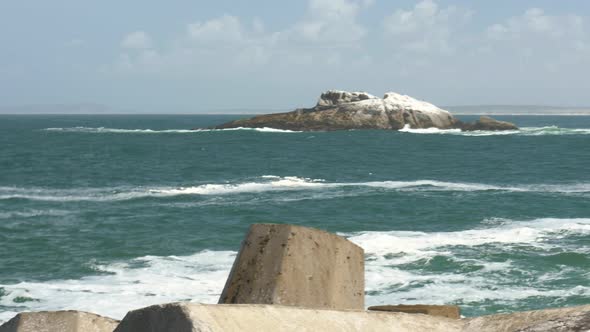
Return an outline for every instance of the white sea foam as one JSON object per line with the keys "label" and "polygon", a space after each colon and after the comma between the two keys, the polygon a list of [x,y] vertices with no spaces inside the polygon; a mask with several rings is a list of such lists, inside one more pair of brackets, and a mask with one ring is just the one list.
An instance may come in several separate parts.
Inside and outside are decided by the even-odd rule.
{"label": "white sea foam", "polygon": [[255,131],[259,132],[276,133],[298,133],[302,131],[297,131],[291,130],[281,129],[266,127],[258,128],[240,127],[236,127],[236,128],[214,129],[196,129],[193,131],[202,132],[206,132],[227,131]]}
{"label": "white sea foam", "polygon": [[0,187],[0,200],[17,199],[57,202],[88,201],[95,201],[99,202],[106,201],[116,201],[127,200],[151,196],[149,189],[140,188],[120,187],[92,188],[64,189],[42,188]]}
{"label": "white sea foam", "polygon": [[590,128],[562,128],[555,126],[548,126],[546,127],[525,127],[520,129],[520,135],[527,136],[533,136],[554,135],[586,135],[590,134]]}
{"label": "white sea foam", "polygon": [[412,129],[409,124],[407,124],[401,129],[397,131],[402,132],[403,132],[419,134],[442,134],[457,133],[461,133],[461,129],[441,129],[433,127],[431,128],[426,128]]}
{"label": "white sea foam", "polygon": [[[125,262],[93,266],[99,271],[110,274],[86,277],[76,280],[55,280],[44,282],[23,282],[12,285],[0,285],[8,294],[0,298],[0,305],[8,307],[22,306],[22,310],[50,310],[71,309],[89,311],[116,318],[122,318],[128,310],[155,304],[176,301],[190,301],[206,303],[216,303],[227,277],[236,253],[229,251],[203,251],[190,256],[145,256]],[[9,319],[16,313],[13,311],[0,312],[0,321]],[[23,303],[16,303],[17,298],[30,300]]]}
{"label": "white sea foam", "polygon": [[409,125],[406,125],[398,131],[403,132],[417,134],[442,134],[466,136],[478,137],[485,136],[505,136],[509,135],[524,136],[539,136],[562,135],[590,135],[590,128],[561,128],[556,126],[536,127],[523,127],[518,130],[490,131],[477,130],[475,131],[463,131],[459,129],[449,129],[427,128],[412,129]]}
{"label": "white sea foam", "polygon": [[[546,218],[526,221],[505,220],[499,225],[484,224],[485,228],[447,232],[365,232],[342,234],[365,249],[367,305],[401,303],[459,303],[466,305],[488,302],[509,305],[535,296],[536,301],[542,298],[566,298],[570,296],[590,296],[590,287],[584,285],[559,287],[557,283],[549,288],[544,281],[564,279],[566,273],[583,274],[580,268],[557,266],[553,269],[534,271],[514,260],[495,261],[486,259],[486,254],[507,252],[528,247],[541,256],[565,249],[553,240],[558,237],[590,235],[590,218],[568,219]],[[6,294],[0,298],[0,306],[19,308],[0,313],[0,321],[9,319],[19,310],[54,310],[69,309],[90,311],[119,319],[129,310],[153,304],[176,301],[215,303],[224,285],[236,253],[231,251],[203,251],[190,256],[146,256],[123,262],[91,265],[98,271],[109,273],[75,280],[54,280],[42,282],[23,282],[11,285],[0,285]],[[421,265],[437,256],[442,256],[458,264],[481,267],[463,272],[444,272],[405,268],[404,264],[415,262]],[[526,281],[518,280],[515,274],[526,274]],[[466,257],[463,251],[467,248],[474,252]],[[26,298],[30,301],[15,303]]]}
{"label": "white sea foam", "polygon": [[138,134],[168,134],[172,133],[179,134],[191,134],[206,132],[229,131],[252,131],[272,133],[295,133],[298,131],[284,130],[266,127],[260,128],[247,128],[243,127],[222,129],[196,129],[192,130],[188,129],[164,129],[160,130],[148,129],[125,129],[117,128],[95,127],[59,127],[55,128],[45,128],[44,131],[61,132],[91,133],[116,133],[123,134],[127,133]]}
{"label": "white sea foam", "polygon": [[[544,298],[565,298],[570,296],[590,294],[590,287],[582,286],[567,287],[556,289],[545,289],[540,282],[534,282],[534,276],[529,277],[528,283],[517,282],[516,277],[503,277],[499,272],[521,271],[518,267],[513,266],[511,262],[502,263],[488,262],[481,262],[484,268],[473,272],[459,273],[430,273],[419,271],[405,271],[387,262],[374,262],[368,261],[366,267],[366,288],[367,294],[366,305],[395,304],[401,303],[408,304],[441,304],[458,303],[464,307],[473,303],[481,309],[485,305],[481,302],[510,305],[531,297]],[[545,276],[541,272],[540,277]]]}
{"label": "white sea foam", "polygon": [[237,184],[206,184],[192,187],[152,190],[155,194],[175,196],[178,195],[211,195],[234,194],[273,191],[298,190],[316,188],[320,188],[326,185],[322,182],[324,180],[294,177],[272,177],[266,176],[262,178],[273,180],[266,182],[248,182]]}
{"label": "white sea foam", "polygon": [[[406,124],[399,132],[418,134],[444,134],[466,136],[503,136],[507,135],[530,136],[561,135],[590,135],[590,128],[561,128],[556,126],[536,127],[523,127],[518,130],[494,131],[462,131],[459,129],[418,128],[412,128]],[[301,131],[286,130],[266,127],[260,128],[251,128],[243,127],[220,129],[164,129],[160,130],[150,129],[129,129],[117,128],[95,127],[80,127],[67,127],[45,128],[44,131],[59,132],[98,133],[138,134],[191,134],[207,132],[242,131],[252,131],[270,133],[300,133]]]}
{"label": "white sea foam", "polygon": [[381,232],[365,232],[349,234],[345,234],[349,239],[365,249],[366,253],[382,258],[388,255],[404,253],[401,258],[396,255],[388,259],[391,263],[402,264],[416,260],[430,257],[434,254],[438,254],[447,247],[460,246],[478,246],[488,244],[526,244],[543,248],[549,246],[543,241],[549,237],[553,238],[560,233],[566,232],[583,233],[590,233],[590,219],[585,218],[573,219],[544,218],[531,221],[509,222],[496,227],[466,230],[454,232],[423,232],[403,231]]}
{"label": "white sea foam", "polygon": [[[198,195],[203,196],[288,191],[300,191],[311,190],[328,192],[348,188],[357,188],[349,192],[342,192],[337,194],[348,196],[361,195],[372,189],[399,191],[451,191],[464,192],[487,191],[510,192],[551,193],[571,194],[590,193],[590,183],[564,184],[532,184],[498,185],[462,182],[450,182],[431,180],[401,181],[338,182],[327,182],[322,179],[314,179],[289,176],[284,177],[265,175],[254,181],[227,183],[202,184],[194,186],[180,187],[116,187],[94,188],[65,189],[0,187],[0,200],[15,199],[21,199],[45,201],[120,201],[151,197],[167,197],[185,195]],[[333,195],[327,195],[331,197],[338,197]]]}
{"label": "white sea foam", "polygon": [[185,129],[169,129],[163,130],[141,129],[126,129],[116,128],[94,127],[84,127],[79,126],[79,127],[50,128],[45,128],[44,131],[63,132],[68,132],[91,133],[144,133],[148,134],[169,133],[193,133],[196,131]]}
{"label": "white sea foam", "polygon": [[590,296],[590,287],[580,285],[561,289],[550,289],[536,288],[532,285],[528,286],[508,286],[500,284],[490,283],[486,277],[476,277],[464,276],[454,282],[450,275],[434,276],[427,276],[420,280],[419,276],[414,275],[421,281],[429,284],[404,291],[385,293],[367,298],[367,304],[372,305],[389,304],[393,303],[416,304],[426,303],[439,305],[453,303],[459,304],[464,308],[471,305],[483,310],[482,302],[491,302],[497,305],[508,305],[531,298],[547,298],[547,300],[563,299],[573,296]]}
{"label": "white sea foam", "polygon": [[[449,232],[435,232],[431,233],[395,231],[389,232],[363,232],[351,234],[345,234],[349,239],[365,249],[368,259],[366,263],[366,277],[367,291],[372,295],[367,299],[370,304],[397,303],[467,303],[487,300],[507,302],[525,299],[532,296],[547,297],[564,297],[570,295],[590,295],[590,287],[580,286],[569,289],[544,289],[540,281],[553,278],[552,272],[546,272],[536,276],[538,283],[532,282],[525,285],[515,284],[514,276],[501,274],[521,269],[511,261],[497,262],[482,260],[479,247],[482,253],[493,251],[500,252],[519,250],[524,246],[535,248],[538,253],[558,249],[559,245],[550,241],[561,237],[590,234],[590,218],[570,219],[544,218],[530,221],[506,221],[496,227]],[[483,269],[465,273],[422,273],[418,274],[404,270],[400,265],[421,261],[428,261],[436,256],[445,256],[460,263],[483,266]],[[462,248],[468,248],[475,252],[475,258],[461,260],[453,254]],[[528,270],[529,278],[536,277]]]}
{"label": "white sea foam", "polygon": [[261,132],[265,132],[282,133],[293,133],[302,132],[300,131],[289,130],[272,128],[267,127],[259,128],[244,128],[240,127],[239,129],[246,130],[253,130]]}

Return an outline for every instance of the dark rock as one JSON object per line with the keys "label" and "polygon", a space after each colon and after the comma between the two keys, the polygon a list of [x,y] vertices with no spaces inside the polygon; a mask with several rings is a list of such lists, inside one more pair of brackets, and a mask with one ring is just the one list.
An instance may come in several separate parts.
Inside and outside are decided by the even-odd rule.
{"label": "dark rock", "polygon": [[465,123],[458,120],[453,127],[460,129],[464,131],[493,131],[514,130],[518,130],[518,127],[512,123],[503,121],[499,121],[489,117],[485,116],[481,116],[479,120],[473,123]]}

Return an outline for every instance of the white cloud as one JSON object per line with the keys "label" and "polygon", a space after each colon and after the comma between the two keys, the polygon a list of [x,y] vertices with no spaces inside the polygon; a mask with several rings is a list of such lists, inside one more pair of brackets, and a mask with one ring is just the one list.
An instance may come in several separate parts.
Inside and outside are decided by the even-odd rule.
{"label": "white cloud", "polygon": [[254,33],[262,33],[265,31],[265,27],[263,22],[259,18],[255,18],[252,23]]}
{"label": "white cloud", "polygon": [[187,29],[187,33],[190,38],[197,41],[231,42],[237,42],[241,41],[245,38],[243,28],[240,21],[237,17],[229,15],[224,15],[221,17],[203,22],[199,22],[188,24]]}
{"label": "white cloud", "polygon": [[532,8],[525,11],[523,15],[510,18],[506,22],[494,24],[487,29],[487,35],[490,39],[497,40],[517,40],[554,39],[559,39],[576,40],[584,37],[584,19],[576,15],[569,15],[557,16],[547,15],[542,9],[536,8]]}
{"label": "white cloud", "polygon": [[425,27],[429,27],[437,23],[438,5],[430,0],[425,0],[415,5],[413,9],[408,11],[400,9],[396,11],[384,20],[384,26],[386,31],[394,35],[417,32]]}
{"label": "white cloud", "polygon": [[307,15],[302,21],[295,24],[292,29],[288,32],[289,38],[301,41],[320,43],[356,43],[366,35],[366,29],[358,22],[357,18],[360,10],[371,5],[374,1],[360,0],[310,0],[308,6]]}
{"label": "white cloud", "polygon": [[430,99],[435,102],[448,103],[453,95],[475,96],[472,101],[458,101],[462,103],[512,102],[504,97],[511,95],[514,101],[537,100],[539,95],[551,95],[553,90],[561,88],[562,97],[583,89],[590,74],[590,35],[585,27],[587,19],[576,13],[559,15],[537,8],[515,12],[513,17],[505,17],[485,27],[470,23],[473,16],[486,17],[485,13],[476,13],[467,8],[444,5],[439,0],[419,0],[408,6],[398,6],[387,12],[369,9],[375,0],[309,0],[301,16],[290,22],[254,17],[240,17],[229,14],[188,22],[169,40],[153,40],[144,31],[136,31],[122,38],[120,54],[112,65],[106,66],[105,72],[129,78],[155,78],[206,86],[213,92],[228,85],[255,92],[261,89],[275,90],[290,88],[289,96],[330,88],[373,90],[377,91],[396,90]]}
{"label": "white cloud", "polygon": [[361,0],[361,4],[363,7],[367,7],[372,6],[375,2],[375,0]]}
{"label": "white cloud", "polygon": [[225,14],[219,17],[187,24],[183,34],[176,38],[174,43],[163,49],[155,50],[148,35],[140,30],[126,36],[121,44],[126,50],[134,50],[134,52],[123,52],[114,70],[132,71],[159,72],[163,74],[188,75],[205,71],[248,72],[254,67],[273,65],[284,71],[292,66],[311,66],[315,65],[340,66],[348,61],[360,64],[367,61],[353,61],[358,58],[369,59],[361,51],[359,44],[367,32],[357,19],[360,11],[372,4],[373,0],[309,0],[304,17],[283,29],[269,32],[261,19],[255,18],[248,22],[236,16]]}
{"label": "white cloud", "polygon": [[[508,63],[511,58],[505,54],[516,52],[522,57],[534,58],[539,62],[554,55],[553,62],[561,61],[571,63],[572,54],[589,53],[590,43],[584,32],[584,19],[575,15],[552,16],[537,8],[531,8],[522,14],[491,25],[485,30],[465,29],[473,14],[472,10],[451,6],[442,6],[434,0],[423,0],[408,8],[400,8],[380,17],[384,34],[369,36],[367,29],[360,22],[359,18],[362,11],[373,4],[373,0],[309,0],[305,14],[302,18],[282,29],[270,31],[259,17],[247,20],[228,14],[187,24],[185,30],[171,43],[161,43],[167,47],[156,49],[150,36],[142,31],[133,32],[124,37],[121,46],[125,49],[120,58],[119,68],[165,74],[194,75],[203,71],[235,73],[242,71],[252,71],[254,67],[268,66],[285,70],[291,66],[298,68],[355,66],[369,68],[375,65],[382,65],[417,73],[443,66],[450,70],[460,71],[461,64],[466,60],[477,64],[476,58],[482,56],[489,57],[489,61]],[[552,49],[547,52],[546,38],[552,38]],[[379,36],[384,36],[385,42],[377,43]],[[451,62],[450,55],[457,58]]]}
{"label": "white cloud", "polygon": [[454,33],[471,18],[472,12],[467,10],[452,6],[444,8],[440,8],[438,4],[431,0],[423,0],[415,5],[412,9],[408,10],[399,9],[394,12],[383,20],[383,27],[390,42],[400,46],[403,50],[421,53],[430,53],[434,52],[446,54],[450,54],[454,51],[453,38]]}
{"label": "white cloud", "polygon": [[146,32],[142,31],[137,31],[129,33],[125,36],[121,42],[121,47],[128,49],[134,49],[139,50],[152,48],[152,40],[150,36]]}
{"label": "white cloud", "polygon": [[348,0],[310,0],[308,6],[309,16],[328,21],[341,20],[349,20],[354,18],[357,14],[360,6],[359,2]]}
{"label": "white cloud", "polygon": [[502,39],[506,39],[510,32],[508,28],[504,25],[500,24],[494,24],[487,28],[487,36],[492,39],[500,40]]}
{"label": "white cloud", "polygon": [[495,62],[502,62],[505,68],[513,67],[515,71],[528,72],[533,70],[539,74],[546,73],[569,72],[571,77],[578,76],[590,63],[589,45],[590,40],[585,28],[585,18],[574,14],[560,15],[551,15],[538,8],[532,8],[525,11],[522,15],[509,18],[503,22],[497,23],[490,26],[486,29],[487,42],[485,47],[491,55],[495,56]]}
{"label": "white cloud", "polygon": [[[580,103],[573,98],[566,100],[566,96],[573,96],[580,93],[580,87],[584,86],[590,73],[590,50],[585,47],[590,41],[589,36],[585,29],[585,18],[574,14],[553,14],[539,8],[530,8],[517,15],[496,22],[474,35],[471,49],[477,51],[463,52],[457,71],[474,84],[466,89],[480,88],[472,93],[489,90],[500,94],[502,98],[510,98],[521,103],[535,100],[539,103],[559,104],[563,102],[571,104]],[[483,99],[490,98],[483,94],[479,97]]]}

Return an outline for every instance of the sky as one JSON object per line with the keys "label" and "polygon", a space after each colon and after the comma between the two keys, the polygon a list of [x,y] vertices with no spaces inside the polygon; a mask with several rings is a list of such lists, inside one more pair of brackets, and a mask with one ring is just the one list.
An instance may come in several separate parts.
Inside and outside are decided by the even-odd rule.
{"label": "sky", "polygon": [[590,106],[590,0],[499,0],[493,1],[441,0],[375,0],[227,1],[176,0],[172,1],[0,0],[0,106],[74,104],[91,103],[131,112],[213,112],[223,110],[272,110],[314,106],[320,92],[331,89],[365,91],[380,96],[390,90],[441,105],[517,104],[521,105]]}

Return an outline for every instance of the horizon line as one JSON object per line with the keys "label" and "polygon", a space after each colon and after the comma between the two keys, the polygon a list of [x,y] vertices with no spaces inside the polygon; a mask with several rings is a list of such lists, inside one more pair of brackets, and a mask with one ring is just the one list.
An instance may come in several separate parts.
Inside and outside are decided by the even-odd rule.
{"label": "horizon line", "polygon": [[[103,116],[126,115],[203,115],[211,116],[218,115],[257,115],[268,114],[266,113],[159,113],[155,112],[149,113],[144,113],[128,112],[130,113],[120,112],[86,113],[38,113],[34,112],[26,113],[4,113],[0,112],[0,116],[6,115],[17,116],[25,116],[46,115],[57,116],[55,115],[66,116],[80,116],[91,115],[98,116],[105,115]],[[469,112],[453,112],[453,115],[467,115],[480,116],[484,115],[499,116],[590,116],[590,107],[587,112],[575,113],[559,113],[555,112],[541,113],[515,113],[481,112],[477,112],[473,113]]]}
{"label": "horizon line", "polygon": [[[27,114],[125,114],[167,114],[159,111],[134,112],[132,108],[127,107],[123,108],[113,107],[105,104],[91,103],[57,103],[53,104],[49,103],[47,104],[28,104],[0,106],[0,114],[18,114],[11,112],[25,111],[31,109]],[[564,106],[536,104],[476,104],[446,105],[436,106],[443,109],[480,107],[478,108],[507,108],[511,107],[520,108],[545,108],[548,110],[586,110],[590,111],[590,105],[586,106]],[[255,107],[247,107],[243,108],[235,107],[229,107],[227,108],[214,108],[202,113],[198,111],[182,111],[178,113],[167,113],[170,114],[263,114],[269,112],[286,112],[305,107],[283,108]],[[69,112],[39,111],[32,109],[45,107],[50,108],[60,107],[69,108],[77,107],[82,108],[86,107],[91,108],[103,108],[99,111],[90,111],[87,113],[83,110],[70,109]],[[185,106],[172,106],[175,108],[192,108]]]}

